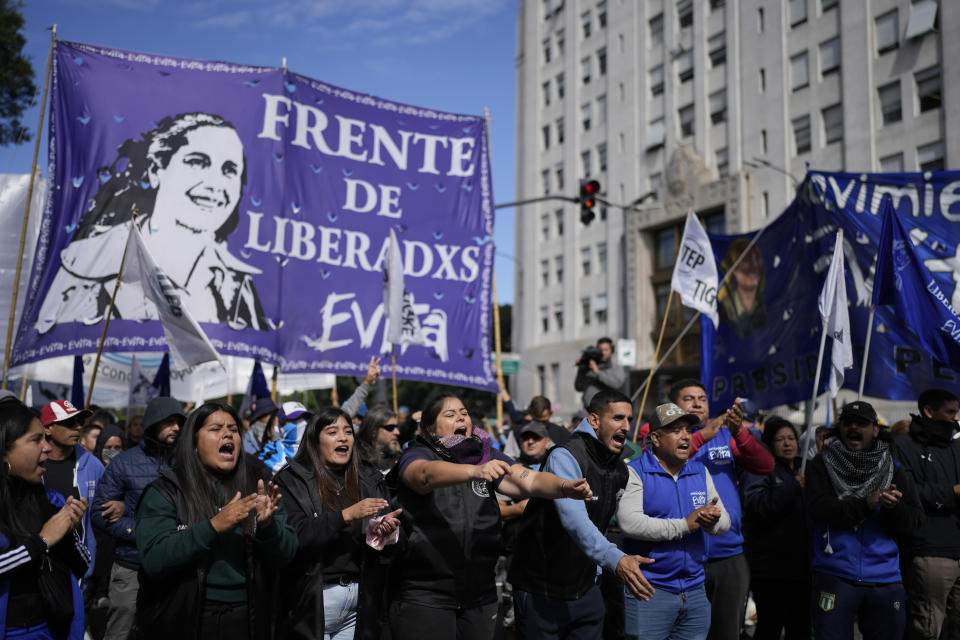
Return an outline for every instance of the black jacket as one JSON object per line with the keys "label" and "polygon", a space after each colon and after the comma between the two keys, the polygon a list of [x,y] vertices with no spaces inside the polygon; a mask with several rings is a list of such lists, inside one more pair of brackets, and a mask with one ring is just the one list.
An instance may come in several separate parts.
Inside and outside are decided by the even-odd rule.
{"label": "black jacket", "polygon": [[788,581],[805,581],[809,575],[809,535],[803,498],[803,489],[795,477],[796,473],[784,459],[776,458],[774,470],[770,473],[761,475],[744,472],[740,479],[744,549],[752,577]]}
{"label": "black jacket", "polygon": [[[582,597],[596,582],[597,565],[576,544],[561,523],[553,501],[549,499],[531,498],[524,512],[514,548],[514,556],[510,572],[510,581],[514,589],[558,599],[573,600]],[[544,464],[557,449],[565,449],[572,454],[598,500],[585,503],[588,517],[601,533],[605,533],[611,519],[615,515],[618,503],[628,480],[628,471],[622,460],[627,453],[627,447],[619,454],[613,453],[595,437],[575,431],[565,443],[551,449],[544,460]]]}
{"label": "black jacket", "polygon": [[898,437],[895,442],[894,455],[910,475],[916,486],[925,516],[919,528],[915,529],[909,539],[912,554],[918,556],[933,556],[953,558],[960,558],[960,503],[953,489],[954,485],[960,484],[960,440],[952,440],[952,433],[955,423],[930,420],[924,417],[912,416],[913,420],[907,433]]}
{"label": "black jacket", "polygon": [[[366,545],[361,522],[345,523],[341,511],[331,509],[322,502],[314,470],[293,460],[278,472],[275,479],[285,500],[289,522],[298,533],[299,549],[292,563],[283,574],[281,583],[283,612],[280,616],[278,637],[322,640],[324,636],[324,605],[323,600],[324,556],[330,557],[331,546],[343,547],[343,554],[351,553],[345,545],[361,545],[361,558],[356,639],[379,639],[386,612],[384,594],[386,563],[395,544],[379,552]],[[375,497],[389,499],[381,472],[366,464],[360,464],[360,499]]]}
{"label": "black jacket", "polygon": [[[469,609],[496,602],[495,568],[502,546],[500,511],[494,488],[486,481],[476,480],[434,490],[422,495],[408,488],[401,480],[397,466],[387,475],[387,483],[404,509],[401,520],[407,543],[391,569],[391,591],[396,600],[443,609]],[[422,436],[418,436],[411,447],[425,448],[433,460],[454,461],[448,452]]]}

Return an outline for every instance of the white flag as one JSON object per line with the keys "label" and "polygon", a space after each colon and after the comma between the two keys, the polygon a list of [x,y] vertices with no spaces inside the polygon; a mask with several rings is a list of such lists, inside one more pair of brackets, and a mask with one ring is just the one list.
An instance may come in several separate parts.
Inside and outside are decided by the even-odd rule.
{"label": "white flag", "polygon": [[132,359],[130,374],[130,380],[127,405],[128,408],[145,408],[151,399],[159,396],[159,390],[153,386],[152,379],[148,377],[135,356]]}
{"label": "white flag", "polygon": [[691,211],[687,217],[683,234],[671,281],[671,289],[679,294],[684,305],[699,311],[711,319],[716,328],[718,324],[717,297],[718,277],[716,264],[712,248],[707,235],[695,214]]}
{"label": "white flag", "polygon": [[129,236],[122,276],[122,283],[141,288],[145,298],[155,304],[172,359],[180,367],[188,367],[210,361],[222,362],[217,352],[201,328],[189,313],[181,298],[182,293],[158,266],[148,251],[137,228],[134,223]]}
{"label": "white flag", "polygon": [[402,263],[399,244],[396,237],[395,231],[391,228],[387,260],[384,266],[383,298],[384,302],[384,312],[387,323],[387,340],[392,344],[424,344],[425,342],[414,306],[412,294],[405,289]]}
{"label": "white flag", "polygon": [[830,396],[835,397],[844,380],[844,370],[853,366],[852,345],[850,335],[848,305],[845,282],[845,273],[843,253],[843,228],[838,230],[834,251],[824,285],[819,298],[819,308],[825,331],[833,340],[831,356],[831,373],[829,383]]}

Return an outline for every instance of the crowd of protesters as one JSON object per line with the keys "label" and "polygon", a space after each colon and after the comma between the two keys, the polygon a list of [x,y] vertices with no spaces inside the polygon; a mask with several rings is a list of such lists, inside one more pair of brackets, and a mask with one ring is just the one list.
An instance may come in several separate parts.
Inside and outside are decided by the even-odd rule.
{"label": "crowd of protesters", "polygon": [[519,410],[502,389],[510,429],[490,424],[454,395],[438,395],[412,413],[364,403],[380,372],[372,359],[366,380],[341,409],[256,398],[242,416],[231,405],[211,402],[189,410],[171,397],[154,398],[142,416],[121,428],[109,412],[78,409],[60,399],[35,412],[8,392],[0,392],[0,638],[222,638],[411,639],[574,638],[703,639],[852,638],[857,626],[864,638],[960,638],[960,401],[951,391],[932,389],[919,394],[917,410],[895,439],[866,401],[845,404],[835,423],[803,441],[796,426],[781,417],[758,420],[755,405],[745,400],[714,414],[702,382],[679,379],[647,421],[635,419],[631,400],[616,389],[598,388],[570,426],[553,424],[551,401],[539,395]]}

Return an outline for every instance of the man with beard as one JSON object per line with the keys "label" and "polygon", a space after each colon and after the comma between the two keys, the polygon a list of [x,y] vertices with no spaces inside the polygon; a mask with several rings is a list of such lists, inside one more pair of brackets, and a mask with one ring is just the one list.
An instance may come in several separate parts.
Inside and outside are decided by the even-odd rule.
{"label": "man with beard", "polygon": [[399,443],[399,420],[397,415],[391,410],[383,406],[376,406],[367,412],[356,435],[356,439],[358,450],[361,460],[376,468],[384,475],[388,473],[402,452]]}
{"label": "man with beard", "polygon": [[541,468],[569,481],[585,476],[596,498],[586,503],[569,499],[530,499],[524,511],[516,541],[509,578],[514,590],[518,637],[532,639],[601,638],[605,611],[601,592],[597,583],[601,568],[614,572],[636,597],[646,599],[653,593],[640,568],[651,561],[643,557],[627,555],[604,536],[627,482],[627,468],[623,461],[624,445],[632,416],[632,404],[624,394],[615,390],[601,390],[592,397],[586,418],[566,442],[549,450]]}
{"label": "man with beard", "polygon": [[908,432],[896,438],[895,457],[904,467],[915,484],[925,516],[920,526],[911,533],[909,548],[912,556],[908,565],[910,593],[909,614],[913,637],[924,640],[940,638],[945,622],[949,631],[942,637],[954,640],[960,637],[960,536],[960,441],[954,438],[960,404],[955,394],[941,389],[929,389],[920,394],[918,401],[919,415],[913,415]]}
{"label": "man with beard", "polygon": [[90,509],[94,526],[112,536],[116,542],[114,563],[110,575],[108,620],[105,640],[121,640],[129,637],[134,624],[140,560],[135,537],[135,511],[142,491],[159,476],[161,469],[168,467],[175,443],[186,417],[179,402],[171,397],[157,397],[148,403],[143,419],[144,431],[143,439],[138,445],[117,455],[110,464],[101,481]]}
{"label": "man with beard", "polygon": [[[92,415],[89,410],[77,409],[69,400],[56,400],[46,405],[40,413],[46,439],[51,448],[45,467],[43,482],[46,487],[59,493],[66,499],[71,496],[89,501],[93,498],[104,471],[103,464],[81,445],[84,421]],[[90,509],[82,517],[81,537],[90,554],[90,564],[85,578],[92,573],[96,552],[96,543],[91,526]]]}
{"label": "man with beard", "polygon": [[692,459],[692,430],[701,421],[698,415],[686,412],[672,402],[656,407],[656,416],[651,424],[650,445],[642,455],[629,463],[629,480],[617,513],[618,524],[626,537],[624,545],[626,551],[648,557],[655,562],[646,568],[647,577],[656,590],[648,600],[639,600],[625,593],[625,629],[627,638],[704,638],[710,626],[711,606],[704,589],[707,540],[704,534],[717,535],[724,533],[730,526],[730,517],[724,508],[710,473],[702,462]]}
{"label": "man with beard", "polygon": [[897,538],[910,535],[920,524],[922,512],[913,482],[904,467],[893,459],[890,444],[880,439],[876,412],[869,403],[858,401],[846,404],[839,417],[838,439],[831,442],[810,462],[806,471],[805,494],[807,513],[813,524],[813,635],[820,640],[838,640],[852,637],[854,624],[858,621],[862,635],[873,640],[901,640],[906,622],[906,597],[901,579]]}

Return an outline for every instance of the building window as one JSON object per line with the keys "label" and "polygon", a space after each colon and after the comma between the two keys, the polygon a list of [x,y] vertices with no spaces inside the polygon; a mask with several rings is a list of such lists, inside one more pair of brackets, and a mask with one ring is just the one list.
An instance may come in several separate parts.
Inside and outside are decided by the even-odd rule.
{"label": "building window", "polygon": [[689,81],[694,78],[693,56],[693,51],[688,51],[681,54],[676,60],[678,77],[681,83]]}
{"label": "building window", "polygon": [[564,234],[564,211],[559,209],[554,212],[556,224],[557,236],[561,238]]}
{"label": "building window", "polygon": [[821,13],[824,13],[829,10],[835,8],[838,4],[840,0],[821,0]]}
{"label": "building window", "polygon": [[900,173],[904,171],[904,154],[901,152],[880,158],[880,169],[882,172],[893,173]]}
{"label": "building window", "polygon": [[931,110],[940,108],[942,99],[940,70],[938,66],[915,73],[915,78],[920,112],[925,112]]}
{"label": "building window", "polygon": [[600,294],[596,296],[595,312],[598,323],[603,324],[607,321],[607,294]]}
{"label": "building window", "polygon": [[769,192],[763,191],[761,199],[761,214],[762,218],[767,218],[769,214]]}
{"label": "building window", "polygon": [[557,119],[556,123],[556,127],[557,139],[558,144],[564,144],[564,120],[562,117]]}
{"label": "building window", "polygon": [[590,325],[591,307],[591,302],[589,297],[581,298],[582,316],[582,323],[586,326]]}
{"label": "building window", "polygon": [[656,97],[664,93],[664,73],[662,64],[650,70],[649,75],[650,89],[652,97]]}
{"label": "building window", "polygon": [[542,127],[542,131],[543,147],[545,150],[550,148],[550,125],[546,125]]}
{"label": "building window", "polygon": [[545,195],[550,195],[550,177],[549,170],[544,169],[542,172],[543,191]]}
{"label": "building window", "polygon": [[604,142],[597,147],[597,151],[599,170],[602,173],[607,171],[607,146]]}
{"label": "building window", "polygon": [[591,25],[591,15],[588,10],[581,15],[582,30],[583,38],[586,39],[591,36],[592,23]]}
{"label": "building window", "polygon": [[662,172],[656,172],[649,175],[649,187],[650,191],[658,191],[662,183]]}
{"label": "building window", "polygon": [[650,19],[648,23],[651,47],[661,46],[663,44],[664,36],[664,19],[662,13]]}
{"label": "building window", "polygon": [[878,94],[883,123],[887,125],[898,122],[902,119],[901,96],[900,84],[899,80],[879,88],[878,89]]}
{"label": "building window", "polygon": [[646,150],[651,151],[663,146],[665,142],[665,122],[663,116],[650,122],[648,126],[647,136],[645,142]]}
{"label": "building window", "polygon": [[606,124],[607,120],[607,98],[605,94],[597,97],[596,101],[598,110],[598,123],[601,125]]}
{"label": "building window", "polygon": [[896,8],[876,18],[875,24],[876,28],[876,37],[878,54],[882,54],[899,48],[899,36],[898,13]]}
{"label": "building window", "polygon": [[549,260],[541,260],[541,282],[544,287],[549,286],[549,274],[550,270],[549,265]]}
{"label": "building window", "polygon": [[591,276],[592,266],[591,251],[590,247],[585,247],[581,249],[581,254],[582,276]]}
{"label": "building window", "polygon": [[[549,332],[549,308],[543,305],[540,310],[541,312],[541,327],[543,332],[545,333]],[[545,373],[545,369],[542,365],[537,367],[541,383],[541,387],[543,389]]]}
{"label": "building window", "polygon": [[674,227],[671,227],[655,232],[655,268],[659,270],[664,269],[672,269],[674,264],[676,249],[676,240]]}
{"label": "building window", "polygon": [[544,19],[548,19],[551,17],[552,13],[551,0],[543,0],[542,5],[543,5]]}
{"label": "building window", "polygon": [[711,118],[712,124],[718,124],[727,120],[727,94],[725,88],[710,95],[709,99],[710,103]]}
{"label": "building window", "polygon": [[556,164],[555,172],[558,192],[562,192],[565,188],[564,167],[563,162]]}
{"label": "building window", "polygon": [[654,285],[655,304],[657,323],[658,325],[667,312],[667,306],[670,296],[671,284],[667,282]]}
{"label": "building window", "polygon": [[547,81],[543,83],[542,88],[543,101],[545,106],[549,106],[551,101],[550,83],[551,82]]}
{"label": "building window", "polygon": [[725,32],[722,32],[709,38],[709,56],[712,68],[715,68],[726,63],[726,45]]}
{"label": "building window", "polygon": [[805,51],[791,58],[791,86],[793,91],[799,90],[808,86],[809,82],[808,63],[808,53]]}
{"label": "building window", "polygon": [[716,158],[716,163],[719,177],[727,176],[729,167],[728,162],[728,149],[726,147],[719,149],[715,152]]}
{"label": "building window", "polygon": [[600,29],[606,28],[607,22],[607,18],[606,1],[602,0],[597,4],[598,20],[598,25]]}
{"label": "building window", "polygon": [[717,10],[723,8],[726,4],[726,0],[710,0],[710,4],[711,10]]}
{"label": "building window", "polygon": [[[539,394],[545,396],[547,395],[546,382],[546,373],[544,365],[537,365],[537,370],[539,386]],[[548,331],[545,327],[544,332]]]}
{"label": "building window", "polygon": [[797,155],[811,151],[811,140],[810,119],[810,115],[806,115],[792,120],[792,124],[794,139],[794,144]]}
{"label": "building window", "polygon": [[761,33],[764,31],[764,9],[761,7],[757,9],[757,18],[758,32]]}
{"label": "building window", "polygon": [[557,256],[554,261],[555,263],[555,268],[556,280],[558,284],[563,283],[564,277],[564,260],[563,256]]}
{"label": "building window", "polygon": [[807,21],[807,8],[806,4],[807,0],[789,0],[790,8],[790,13],[791,27],[795,27]]}
{"label": "building window", "polygon": [[917,153],[919,167],[921,171],[942,171],[945,169],[944,158],[944,148],[942,142],[938,142],[918,148]]}
{"label": "building window", "polygon": [[759,92],[761,93],[765,92],[765,71],[764,67],[759,69],[758,80]]}
{"label": "building window", "polygon": [[543,55],[545,64],[551,62],[551,51],[550,42],[549,38],[543,40]]}
{"label": "building window", "polygon": [[606,75],[607,69],[607,52],[605,47],[597,51],[598,67],[598,72],[600,76]]}
{"label": "building window", "polygon": [[693,26],[693,4],[692,0],[680,0],[677,4],[677,13],[679,28],[681,29]]}
{"label": "building window", "polygon": [[591,126],[591,117],[592,109],[590,103],[585,103],[587,104],[582,105],[582,122],[583,130],[586,131],[590,130]]}
{"label": "building window", "polygon": [[837,104],[822,110],[822,114],[824,130],[825,143],[830,144],[843,141],[843,117],[841,104]]}
{"label": "building window", "polygon": [[591,153],[589,149],[581,153],[582,167],[582,174],[584,178],[589,178],[591,175]]}
{"label": "building window", "polygon": [[581,68],[582,80],[583,84],[589,84],[591,79],[591,70],[592,66],[590,57],[586,57],[581,60]]}
{"label": "building window", "polygon": [[548,240],[550,236],[550,219],[549,214],[544,214],[541,216],[541,220],[542,240]]}
{"label": "building window", "polygon": [[606,205],[602,204],[601,204],[599,210],[600,208],[600,220],[602,221],[606,221],[607,219],[608,213],[608,209]]}
{"label": "building window", "polygon": [[767,152],[767,130],[762,128],[761,133],[761,151],[764,156]]}
{"label": "building window", "polygon": [[820,59],[821,77],[840,68],[840,39],[837,37],[820,44]]}
{"label": "building window", "polygon": [[563,56],[565,51],[565,33],[563,29],[558,29],[555,35],[555,40],[557,52],[557,56]]}
{"label": "building window", "polygon": [[551,369],[551,376],[553,387],[550,397],[557,397],[560,392],[560,367],[559,363],[551,363],[550,367]]}
{"label": "building window", "polygon": [[558,331],[563,331],[564,322],[563,303],[554,303],[554,315],[555,325]]}
{"label": "building window", "polygon": [[563,72],[556,75],[555,81],[556,81],[558,99],[563,99],[565,95],[565,80]]}
{"label": "building window", "polygon": [[724,214],[721,210],[720,212],[714,213],[704,216],[703,221],[703,225],[708,234],[717,235],[721,235],[725,233],[725,218]]}
{"label": "building window", "polygon": [[608,264],[607,253],[607,243],[599,243],[597,246],[597,255],[598,269],[601,274],[607,273]]}
{"label": "building window", "polygon": [[686,137],[693,136],[695,131],[694,122],[695,112],[693,103],[679,109],[678,113],[680,125],[681,136]]}

